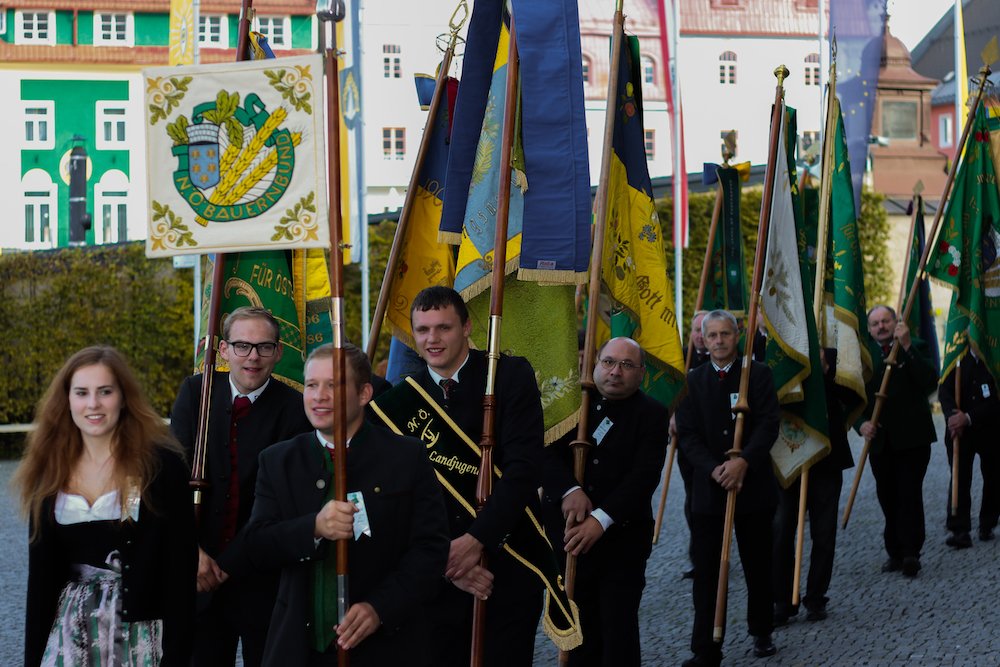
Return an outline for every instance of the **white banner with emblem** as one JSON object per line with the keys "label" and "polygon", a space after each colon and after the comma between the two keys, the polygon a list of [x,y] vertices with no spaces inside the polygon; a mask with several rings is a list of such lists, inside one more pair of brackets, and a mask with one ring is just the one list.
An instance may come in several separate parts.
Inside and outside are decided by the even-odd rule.
{"label": "white banner with emblem", "polygon": [[144,68],[149,218],[146,253],[150,257],[223,252],[329,247],[324,140],[325,132],[322,55],[181,67]]}

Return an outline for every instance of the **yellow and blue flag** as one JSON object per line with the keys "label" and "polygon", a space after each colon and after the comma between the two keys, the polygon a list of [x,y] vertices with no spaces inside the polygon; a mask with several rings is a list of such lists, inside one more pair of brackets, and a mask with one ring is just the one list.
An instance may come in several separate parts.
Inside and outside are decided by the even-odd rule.
{"label": "yellow and blue flag", "polygon": [[610,179],[607,184],[608,202],[602,268],[602,284],[611,304],[607,325],[599,329],[598,338],[602,343],[612,337],[627,336],[636,340],[647,353],[647,369],[641,389],[672,409],[687,393],[683,355],[676,316],[673,309],[673,290],[665,257],[661,229],[653,201],[645,154],[638,38],[622,38],[618,89],[615,95],[616,116],[612,144]]}

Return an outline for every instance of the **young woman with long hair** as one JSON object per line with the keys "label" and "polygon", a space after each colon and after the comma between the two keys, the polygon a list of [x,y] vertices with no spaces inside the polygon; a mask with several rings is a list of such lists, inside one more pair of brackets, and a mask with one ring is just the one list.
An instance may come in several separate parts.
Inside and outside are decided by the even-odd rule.
{"label": "young woman with long hair", "polygon": [[37,408],[34,431],[28,437],[25,454],[11,484],[19,491],[22,511],[28,516],[30,533],[27,613],[25,633],[25,666],[104,667],[189,665],[192,644],[197,562],[194,516],[183,453],[164,423],[150,405],[132,371],[118,352],[110,347],[89,347],[74,354],[57,373]]}

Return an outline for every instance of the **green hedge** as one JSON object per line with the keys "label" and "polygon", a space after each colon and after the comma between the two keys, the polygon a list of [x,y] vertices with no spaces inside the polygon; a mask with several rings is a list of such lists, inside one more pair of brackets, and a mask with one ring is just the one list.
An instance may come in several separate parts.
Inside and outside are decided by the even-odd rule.
{"label": "green hedge", "polygon": [[[192,368],[192,297],[191,270],[174,270],[171,260],[150,260],[145,257],[143,242],[104,247],[70,248],[52,251],[0,255],[0,384],[0,423],[24,423],[32,421],[36,405],[52,377],[68,357],[81,348],[97,344],[113,345],[127,358],[157,411],[167,416],[181,382]],[[16,454],[24,436],[19,434],[0,440],[3,455]]]}

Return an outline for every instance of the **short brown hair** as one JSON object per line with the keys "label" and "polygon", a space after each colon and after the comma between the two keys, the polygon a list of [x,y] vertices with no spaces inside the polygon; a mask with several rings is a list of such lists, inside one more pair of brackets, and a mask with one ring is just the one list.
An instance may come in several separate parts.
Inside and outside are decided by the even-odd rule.
{"label": "short brown hair", "polygon": [[280,326],[278,322],[271,312],[264,308],[255,306],[244,306],[236,309],[226,317],[222,330],[222,339],[228,341],[232,325],[235,321],[254,319],[262,319],[268,322],[273,328],[275,332],[275,342],[280,342]]}
{"label": "short brown hair", "polygon": [[[343,347],[346,362],[350,365],[355,377],[356,389],[360,391],[364,384],[371,384],[372,374],[372,368],[366,353],[358,347],[350,343],[346,343]],[[334,350],[333,344],[327,343],[316,348],[310,352],[305,363],[306,367],[312,360],[325,359],[332,359]]]}

